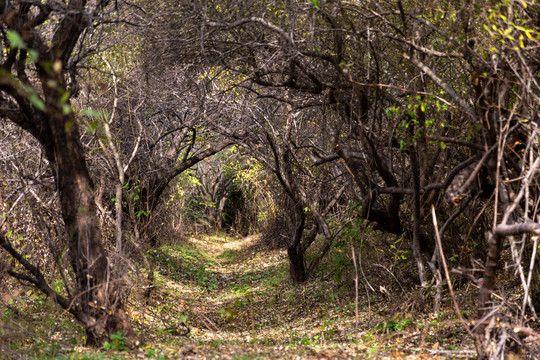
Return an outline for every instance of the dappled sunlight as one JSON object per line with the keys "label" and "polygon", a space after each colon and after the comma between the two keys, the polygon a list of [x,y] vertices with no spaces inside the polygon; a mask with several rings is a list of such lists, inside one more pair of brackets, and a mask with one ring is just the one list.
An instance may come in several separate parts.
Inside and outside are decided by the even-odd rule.
{"label": "dappled sunlight", "polygon": [[[388,312],[391,307],[408,305],[402,302],[398,304],[378,295],[371,299],[369,305],[364,297],[359,298],[358,330],[356,326],[354,288],[350,282],[338,283],[332,277],[314,279],[302,284],[295,284],[290,279],[284,250],[269,250],[256,245],[257,238],[241,239],[219,236],[202,236],[171,246],[164,246],[154,252],[155,270],[154,288],[148,298],[133,290],[128,305],[132,323],[145,340],[144,344],[128,353],[118,351],[118,347],[107,350],[107,357],[130,358],[134,357],[172,359],[183,358],[212,358],[216,356],[233,359],[239,354],[267,359],[288,358],[383,358],[426,359],[435,354],[442,358],[439,347],[470,347],[472,343],[463,341],[462,337],[447,334],[459,334],[463,331],[449,309],[436,315],[418,312],[413,317],[405,307]],[[81,356],[96,354],[95,350],[82,345],[83,338],[79,334],[72,351]],[[73,318],[67,323],[65,317],[60,316],[48,322],[65,322],[62,326],[71,330],[63,335],[75,332]],[[185,330],[182,321],[191,329],[187,336],[183,336]],[[62,338],[64,348],[69,339]],[[459,358],[454,353],[449,358]]]}
{"label": "dappled sunlight", "polygon": [[498,360],[514,357],[540,358],[540,180],[540,21],[540,1],[399,1],[261,0],[108,1],[4,0],[0,6],[0,190],[0,359],[133,359],[402,358],[417,359],[470,357]]}
{"label": "dappled sunlight", "polygon": [[[191,331],[187,337],[171,337],[169,341],[189,348],[196,354],[234,354],[239,353],[264,354],[264,358],[281,358],[291,356],[325,356],[324,353],[348,357],[363,356],[369,353],[381,357],[399,353],[405,358],[422,358],[418,354],[429,355],[428,351],[438,340],[428,334],[436,330],[426,323],[431,319],[418,319],[411,325],[403,325],[409,327],[407,338],[403,340],[401,332],[391,333],[378,332],[375,327],[389,320],[382,316],[386,302],[378,302],[367,306],[365,299],[360,299],[359,330],[355,330],[356,324],[352,284],[340,287],[332,280],[314,280],[301,285],[294,284],[289,277],[285,250],[269,250],[255,247],[258,238],[254,237],[240,239],[220,235],[195,237],[168,250],[171,256],[188,253],[196,256],[186,257],[178,265],[185,274],[177,274],[176,278],[162,277],[155,297],[164,296],[162,303],[155,303],[158,307],[165,303],[171,306],[162,314],[184,314]],[[155,337],[155,341],[168,335],[164,332]]]}

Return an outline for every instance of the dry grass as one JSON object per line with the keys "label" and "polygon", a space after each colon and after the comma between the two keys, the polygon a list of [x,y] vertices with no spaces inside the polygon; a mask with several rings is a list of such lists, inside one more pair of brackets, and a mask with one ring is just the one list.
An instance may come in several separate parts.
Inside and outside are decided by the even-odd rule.
{"label": "dry grass", "polygon": [[[58,346],[53,351],[48,348],[35,348],[39,341],[25,343],[13,342],[21,357],[84,359],[118,358],[195,359],[255,359],[392,358],[415,359],[471,357],[472,353],[460,354],[463,349],[472,349],[472,345],[450,311],[436,315],[418,311],[410,299],[391,299],[380,293],[371,293],[369,303],[364,294],[360,299],[359,328],[355,328],[355,309],[354,288],[350,281],[337,282],[332,276],[321,276],[302,285],[292,283],[289,278],[285,250],[270,250],[260,245],[257,237],[237,238],[217,235],[197,237],[173,246],[165,246],[153,254],[156,265],[156,287],[150,298],[143,298],[135,288],[131,295],[130,308],[134,324],[145,340],[143,345],[128,352],[118,351],[121,346],[117,343],[110,344],[108,351],[82,347],[81,330],[73,330],[57,342]],[[177,324],[185,320],[191,331],[187,336],[180,336],[184,328]],[[56,321],[66,321],[65,316],[52,314]],[[43,334],[36,326],[31,331],[35,334]],[[40,336],[41,342],[51,339]],[[10,352],[6,357],[12,357],[14,350]],[[70,322],[72,330],[76,326]]]}
{"label": "dry grass", "polygon": [[[233,238],[225,236],[192,238],[186,243],[175,247],[161,249],[176,261],[177,273],[171,277],[171,271],[161,271],[168,276],[160,277],[159,294],[154,297],[158,307],[160,301],[174,305],[167,314],[183,314],[192,332],[186,337],[170,337],[167,342],[176,346],[183,356],[198,358],[210,358],[216,355],[222,358],[334,358],[382,358],[387,357],[428,358],[435,354],[455,358],[459,353],[450,351],[470,347],[470,342],[460,342],[465,336],[454,321],[443,315],[437,316],[407,312],[412,305],[409,301],[398,302],[401,308],[381,293],[371,295],[369,307],[364,295],[360,300],[359,329],[355,327],[355,308],[354,289],[350,283],[339,284],[329,275],[300,285],[292,283],[289,278],[286,254],[285,250],[269,250],[260,245],[257,237]],[[163,333],[152,331],[151,343],[164,342]],[[389,322],[391,329],[376,329],[379,324]],[[438,340],[439,331],[444,337]]]}

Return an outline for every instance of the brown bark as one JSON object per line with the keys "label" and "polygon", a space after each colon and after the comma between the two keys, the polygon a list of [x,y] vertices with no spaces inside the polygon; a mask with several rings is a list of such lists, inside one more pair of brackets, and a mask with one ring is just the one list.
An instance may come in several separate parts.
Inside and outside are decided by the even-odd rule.
{"label": "brown bark", "polygon": [[496,227],[488,241],[488,250],[483,278],[483,283],[480,289],[478,304],[478,319],[482,322],[476,327],[475,334],[475,344],[480,359],[486,359],[490,357],[489,340],[489,334],[486,334],[487,324],[487,320],[483,318],[490,313],[490,309],[491,295],[495,287],[496,281],[496,272],[501,253],[503,240],[508,236],[519,235],[525,233],[530,233],[536,235],[540,234],[540,224],[530,222],[510,225],[502,224]]}
{"label": "brown bark", "polygon": [[289,257],[290,272],[292,280],[298,283],[302,283],[306,281],[307,277],[306,268],[305,268],[303,251],[301,250],[300,246],[288,246],[287,249],[288,259]]}
{"label": "brown bark", "polygon": [[[411,146],[409,149],[409,154],[411,165],[413,184],[413,229],[412,250],[417,266],[419,279],[422,286],[427,284],[424,261],[421,254],[419,234],[421,219],[421,207],[420,190],[421,184],[420,175],[421,171],[417,151],[417,146]],[[409,126],[410,135],[414,137],[414,125],[411,118],[411,123]]]}
{"label": "brown bark", "polygon": [[294,206],[295,210],[294,219],[296,221],[294,232],[290,241],[287,247],[287,252],[289,260],[291,278],[296,282],[301,283],[307,280],[307,275],[308,277],[304,260],[304,254],[305,250],[302,245],[302,239],[305,226],[306,217],[303,208],[298,203]]}
{"label": "brown bark", "polygon": [[[0,70],[7,75],[0,78],[1,104],[0,115],[10,120],[33,135],[43,147],[55,179],[62,215],[66,228],[70,262],[76,278],[77,288],[71,299],[64,298],[55,293],[48,285],[42,273],[29,262],[20,262],[24,269],[24,273],[11,272],[13,276],[34,284],[39,290],[52,297],[62,307],[74,315],[86,329],[88,345],[101,345],[108,336],[119,331],[131,342],[137,338],[130,324],[121,299],[119,286],[110,272],[109,264],[101,240],[101,236],[94,198],[94,186],[87,167],[77,122],[70,108],[66,111],[69,101],[64,98],[68,91],[66,81],[66,70],[75,47],[91,16],[95,15],[103,9],[108,1],[98,1],[89,5],[85,0],[76,0],[68,3],[64,12],[57,13],[58,20],[51,41],[47,41],[36,26],[48,19],[50,8],[29,3],[24,4],[14,1],[1,6],[1,10],[9,11],[15,16],[0,19],[0,25],[21,34],[29,48],[39,52],[38,60],[32,68],[26,60],[26,48],[10,50],[14,60],[2,63]],[[16,252],[5,239],[0,244],[7,251]]]}
{"label": "brown bark", "polygon": [[55,159],[49,159],[55,174],[62,212],[69,238],[69,247],[71,264],[76,275],[79,293],[77,317],[86,328],[88,345],[100,345],[111,334],[120,331],[127,337],[132,340],[136,339],[121,300],[118,295],[118,289],[109,270],[109,264],[101,240],[101,236],[94,198],[94,186],[87,169],[82,146],[79,141],[79,132],[75,120],[70,116],[64,116],[59,112],[53,110],[48,113],[49,127],[52,128]]}

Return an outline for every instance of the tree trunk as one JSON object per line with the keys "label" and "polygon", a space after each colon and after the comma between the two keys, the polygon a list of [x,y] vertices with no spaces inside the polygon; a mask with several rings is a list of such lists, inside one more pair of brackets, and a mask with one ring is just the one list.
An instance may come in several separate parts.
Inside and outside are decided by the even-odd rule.
{"label": "tree trunk", "polygon": [[489,313],[490,309],[489,304],[491,299],[491,295],[495,287],[496,275],[496,268],[499,261],[502,245],[503,237],[493,232],[488,241],[488,251],[483,278],[483,283],[480,289],[478,305],[478,319],[483,322],[477,325],[475,333],[475,345],[479,360],[491,358],[493,348],[490,343],[492,337],[488,329],[488,332],[486,332],[489,319],[484,319],[484,316]]}
{"label": "tree trunk", "polygon": [[288,246],[287,251],[289,260],[289,264],[290,272],[292,280],[298,283],[302,283],[306,281],[307,277],[304,261],[304,255],[300,246]]}
{"label": "tree trunk", "polygon": [[223,215],[225,208],[226,203],[228,199],[228,198],[225,191],[218,204],[217,208],[217,212],[216,219],[215,219],[218,230],[222,230],[223,228]]}
{"label": "tree trunk", "polygon": [[[537,313],[539,313],[540,311],[540,261],[537,257],[534,261],[535,262],[533,270],[531,286],[531,297],[532,303]],[[530,263],[530,258],[529,261]]]}
{"label": "tree trunk", "polygon": [[296,224],[292,236],[291,240],[287,246],[287,250],[289,261],[290,272],[292,280],[298,283],[304,283],[307,279],[307,273],[304,261],[304,256],[305,250],[302,245],[303,234],[305,227],[306,217],[303,209],[297,201],[294,207],[296,216],[294,216]]}
{"label": "tree trunk", "polygon": [[[101,12],[107,4],[108,0],[89,2],[85,0],[67,1],[64,8],[52,10],[46,5],[39,3],[12,1],[1,6],[2,13],[11,15],[0,20],[3,32],[14,31],[25,39],[24,47],[11,46],[10,55],[14,61],[4,61],[1,66],[1,79],[0,113],[34,136],[43,147],[55,179],[60,206],[67,233],[69,257],[77,285],[75,294],[70,300],[58,301],[59,295],[50,288],[39,269],[26,262],[25,268],[32,271],[33,278],[29,278],[40,290],[56,299],[59,305],[74,315],[86,328],[88,345],[100,345],[109,335],[120,331],[130,340],[136,340],[120,297],[119,286],[112,274],[102,243],[94,196],[94,186],[89,174],[76,120],[69,102],[70,93],[66,79],[68,71],[75,70],[77,63],[83,59],[78,56],[86,52],[81,51],[74,62],[69,61],[81,35],[93,19],[101,19]],[[37,52],[36,61],[28,61],[28,51]],[[41,25],[50,21],[45,30]],[[3,240],[4,249],[10,246]],[[76,87],[76,80],[70,83]]]}
{"label": "tree trunk", "polygon": [[48,112],[47,121],[52,133],[47,153],[56,180],[62,213],[68,235],[70,260],[77,280],[78,291],[74,314],[84,326],[87,334],[87,344],[100,346],[109,335],[121,331],[128,340],[135,341],[136,336],[130,324],[119,293],[119,288],[114,281],[114,277],[110,272],[109,264],[101,240],[101,236],[94,198],[94,187],[87,168],[81,143],[77,124],[72,116],[63,114],[61,110],[51,107]]}
{"label": "tree trunk", "polygon": [[[427,284],[425,266],[420,247],[420,238],[419,234],[420,228],[421,217],[420,190],[420,171],[419,167],[416,147],[410,147],[410,157],[413,181],[413,224],[413,232],[412,247],[413,255],[417,264],[418,274],[421,286],[425,287]],[[411,133],[413,130],[413,123],[409,127]]]}

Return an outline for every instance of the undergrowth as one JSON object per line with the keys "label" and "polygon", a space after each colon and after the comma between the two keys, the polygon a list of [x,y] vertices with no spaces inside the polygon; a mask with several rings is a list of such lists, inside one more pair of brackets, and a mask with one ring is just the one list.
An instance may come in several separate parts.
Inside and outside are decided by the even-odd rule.
{"label": "undergrowth", "polygon": [[[289,277],[285,250],[264,248],[256,238],[233,238],[223,235],[192,238],[182,243],[153,250],[149,255],[155,265],[155,287],[148,298],[141,295],[142,291],[133,290],[128,302],[133,324],[145,342],[136,349],[126,347],[121,333],[114,334],[101,350],[84,347],[84,332],[74,319],[36,292],[19,284],[15,293],[1,297],[0,358],[79,359],[141,358],[156,359],[201,358],[262,359],[299,357],[304,358],[379,358],[388,356],[414,358],[429,358],[442,349],[451,350],[471,348],[471,344],[451,308],[436,314],[415,304],[414,296],[402,297],[396,280],[387,274],[388,281],[376,283],[388,289],[366,290],[369,283],[381,278],[390,268],[375,272],[365,270],[360,284],[357,315],[354,282],[354,268],[345,251],[330,254],[314,278],[301,285],[292,283]],[[339,275],[335,270],[335,256],[341,256],[344,264]],[[182,336],[189,327],[189,334]]]}

